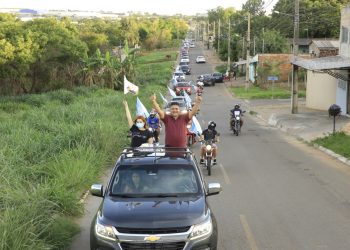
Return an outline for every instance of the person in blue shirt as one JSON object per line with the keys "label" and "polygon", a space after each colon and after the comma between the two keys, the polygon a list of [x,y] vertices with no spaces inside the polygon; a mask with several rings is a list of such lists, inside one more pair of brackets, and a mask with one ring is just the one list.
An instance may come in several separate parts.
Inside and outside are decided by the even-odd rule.
{"label": "person in blue shirt", "polygon": [[155,110],[151,110],[150,115],[147,120],[147,123],[149,127],[153,129],[154,133],[154,138],[156,143],[159,142],[160,125],[160,121]]}

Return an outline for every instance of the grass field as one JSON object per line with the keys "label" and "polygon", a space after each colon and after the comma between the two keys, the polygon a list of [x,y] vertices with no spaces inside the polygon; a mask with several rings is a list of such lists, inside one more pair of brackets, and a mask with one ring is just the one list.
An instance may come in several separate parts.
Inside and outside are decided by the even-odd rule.
{"label": "grass field", "polygon": [[315,143],[319,145],[329,149],[338,154],[350,159],[350,136],[345,134],[342,132],[338,132],[333,135],[333,134],[326,137],[317,139],[312,142]]}
{"label": "grass field", "polygon": [[[277,87],[265,89],[259,88],[261,87],[251,86],[246,92],[245,87],[231,87],[230,90],[234,95],[235,97],[245,99],[286,99],[290,98],[291,94],[290,90],[285,88]],[[305,97],[305,91],[303,90],[299,90],[299,97]]]}
{"label": "grass field", "polygon": [[[122,102],[123,98],[127,100],[133,115],[135,111],[136,97],[107,89],[78,87],[74,91],[60,90],[39,95],[27,95],[16,97],[0,97],[0,235],[0,249],[5,250],[40,249],[65,249],[79,229],[73,222],[71,218],[80,215],[84,209],[79,201],[83,192],[89,188],[91,184],[98,180],[102,170],[113,165],[123,147],[130,143],[126,136],[128,128]],[[137,66],[137,85],[143,79],[140,89],[139,97],[148,109],[150,110],[149,97],[153,92],[164,91],[166,84],[171,79],[171,72],[170,68],[173,62],[168,60],[153,64],[157,66],[148,68],[149,62],[160,56],[158,51],[156,56],[150,53],[141,57]],[[170,51],[161,53],[174,53]]]}

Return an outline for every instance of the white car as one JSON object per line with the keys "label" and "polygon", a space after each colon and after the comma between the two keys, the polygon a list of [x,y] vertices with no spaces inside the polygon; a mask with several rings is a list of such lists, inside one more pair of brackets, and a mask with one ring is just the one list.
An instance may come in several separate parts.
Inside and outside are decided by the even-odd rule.
{"label": "white car", "polygon": [[179,62],[184,62],[189,63],[190,62],[189,58],[183,58],[179,60],[181,61]]}
{"label": "white car", "polygon": [[181,71],[176,71],[178,72],[174,72],[173,77],[173,79],[177,80],[178,78],[181,79],[185,80],[185,74]]}
{"label": "white car", "polygon": [[206,60],[204,56],[197,56],[196,61],[196,63],[206,63]]}

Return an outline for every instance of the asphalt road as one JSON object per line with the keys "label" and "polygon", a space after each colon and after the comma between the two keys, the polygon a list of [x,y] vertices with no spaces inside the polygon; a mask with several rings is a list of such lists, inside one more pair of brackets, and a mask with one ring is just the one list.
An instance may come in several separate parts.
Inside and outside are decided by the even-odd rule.
{"label": "asphalt road", "polygon": [[[219,145],[218,165],[212,170],[212,176],[206,178],[208,182],[220,182],[223,187],[223,191],[220,195],[209,198],[212,209],[216,216],[219,227],[219,250],[248,249],[298,250],[329,249],[350,249],[350,180],[350,171],[348,167],[343,165],[320,152],[266,125],[247,114],[243,117],[245,122],[241,134],[237,138],[228,128],[229,109],[237,103],[245,104],[241,101],[234,100],[223,85],[219,83],[214,87],[206,87],[204,91],[202,108],[198,118],[205,126],[209,120],[213,120],[218,124],[217,129],[221,134],[221,139]],[[212,68],[210,61],[205,65],[191,65],[194,76],[198,74],[210,72]],[[191,51],[194,57],[199,54],[206,54],[205,50],[197,48]],[[197,155],[200,149],[195,148]]]}
{"label": "asphalt road", "polygon": [[[350,249],[350,172],[349,168],[318,151],[292,138],[246,114],[244,118],[244,124],[241,135],[235,137],[228,127],[229,110],[237,103],[242,103],[244,109],[244,102],[234,100],[223,84],[219,83],[214,87],[204,87],[203,102],[198,119],[204,127],[211,119],[217,123],[217,129],[221,135],[221,139],[218,144],[219,148],[218,165],[214,167],[210,177],[204,172],[207,182],[220,182],[223,188],[223,193],[209,198],[212,210],[217,218],[219,234],[219,250],[251,249],[292,250],[312,250],[316,249],[345,250]],[[91,219],[101,199],[88,196],[85,216],[78,221],[82,226],[82,233],[78,235],[72,245],[71,249],[89,249],[89,230]],[[206,51],[199,47],[190,50],[192,73],[190,78],[195,79],[199,74],[212,72],[213,68],[209,61],[205,64],[195,65],[194,61],[197,55],[205,55]],[[193,151],[199,154],[199,145],[194,145]]]}

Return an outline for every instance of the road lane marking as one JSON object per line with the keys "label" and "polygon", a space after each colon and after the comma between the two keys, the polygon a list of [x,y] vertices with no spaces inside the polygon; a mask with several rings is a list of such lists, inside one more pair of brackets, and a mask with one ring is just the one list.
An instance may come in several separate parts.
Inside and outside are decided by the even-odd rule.
{"label": "road lane marking", "polygon": [[222,164],[219,165],[221,172],[222,170],[222,173],[224,177],[224,179],[227,185],[231,185],[231,181],[225,169]]}
{"label": "road lane marking", "polygon": [[240,221],[242,225],[245,232],[246,237],[251,250],[258,250],[258,248],[255,241],[254,237],[247,221],[245,215],[240,215]]}

